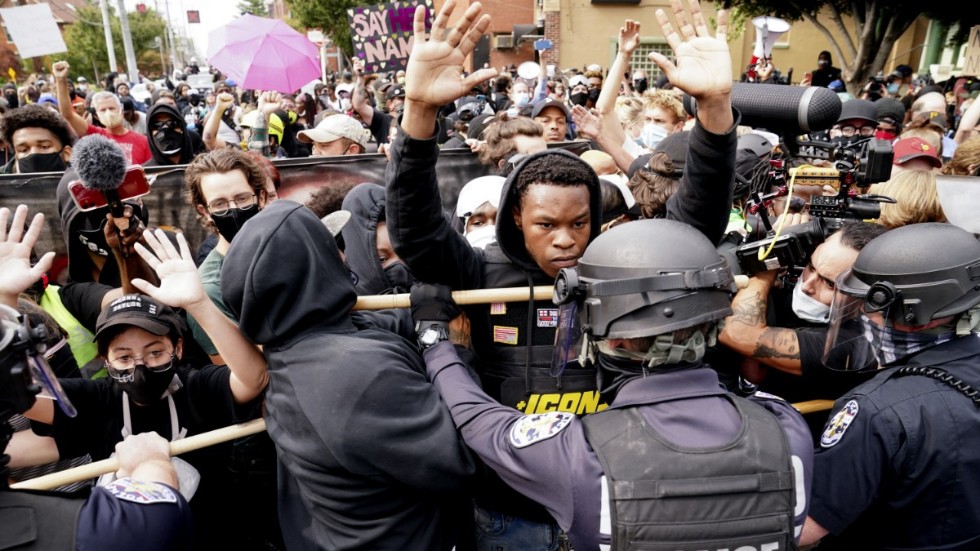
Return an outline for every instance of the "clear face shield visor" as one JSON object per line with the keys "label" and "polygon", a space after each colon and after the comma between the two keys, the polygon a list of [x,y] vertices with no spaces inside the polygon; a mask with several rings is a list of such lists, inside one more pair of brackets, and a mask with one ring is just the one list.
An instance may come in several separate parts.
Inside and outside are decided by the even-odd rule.
{"label": "clear face shield visor", "polygon": [[56,376],[44,356],[46,347],[42,342],[44,335],[44,327],[31,327],[26,316],[21,316],[16,310],[5,305],[0,305],[0,322],[4,326],[6,338],[3,339],[3,348],[11,347],[14,357],[23,357],[29,369],[30,382],[26,390],[30,392],[37,392],[37,398],[55,400],[62,412],[69,417],[74,417],[78,414],[75,408],[64,392]]}
{"label": "clear face shield visor", "polygon": [[561,270],[556,277],[552,302],[559,306],[558,319],[550,371],[550,375],[554,377],[560,377],[570,365],[576,365],[581,352],[583,343],[582,324],[579,318],[579,311],[582,306],[581,302],[584,297],[584,292],[579,284],[578,275],[576,268],[566,268]]}
{"label": "clear face shield visor", "polygon": [[851,270],[847,270],[837,278],[833,303],[831,307],[829,326],[822,362],[825,367],[837,371],[856,371],[872,366],[877,367],[877,358],[882,339],[875,338],[874,327],[883,327],[888,317],[890,309],[898,297],[898,291],[889,283],[876,283],[870,286],[865,285],[855,278],[850,278]]}

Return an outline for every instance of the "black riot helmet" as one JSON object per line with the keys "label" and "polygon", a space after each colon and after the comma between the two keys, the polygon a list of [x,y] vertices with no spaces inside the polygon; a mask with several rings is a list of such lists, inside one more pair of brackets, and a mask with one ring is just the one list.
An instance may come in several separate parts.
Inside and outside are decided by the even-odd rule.
{"label": "black riot helmet", "polygon": [[859,254],[851,270],[838,277],[837,293],[861,299],[859,306],[863,312],[881,312],[887,320],[907,326],[922,326],[932,321],[964,312],[980,303],[980,242],[970,233],[956,226],[942,223],[911,224],[891,230],[872,240]]}
{"label": "black riot helmet", "polygon": [[713,244],[702,234],[687,224],[665,219],[652,219],[632,222],[615,227],[597,237],[588,247],[575,268],[565,268],[558,274],[555,286],[555,302],[561,304],[577,303],[581,329],[595,339],[627,339],[654,336],[724,318],[732,314],[729,293],[735,291],[733,275],[725,260],[720,257]]}

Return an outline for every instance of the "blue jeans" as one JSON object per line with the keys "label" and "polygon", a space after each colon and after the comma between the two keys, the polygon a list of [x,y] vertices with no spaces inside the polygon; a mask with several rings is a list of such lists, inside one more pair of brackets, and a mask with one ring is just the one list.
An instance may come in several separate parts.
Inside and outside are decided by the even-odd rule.
{"label": "blue jeans", "polygon": [[543,523],[508,515],[474,506],[474,528],[477,551],[557,551],[559,547],[559,540],[560,528],[553,522]]}

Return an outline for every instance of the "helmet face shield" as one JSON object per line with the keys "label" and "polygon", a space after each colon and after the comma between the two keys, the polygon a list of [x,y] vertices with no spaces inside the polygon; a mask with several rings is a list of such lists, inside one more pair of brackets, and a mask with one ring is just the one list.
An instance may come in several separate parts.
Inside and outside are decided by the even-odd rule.
{"label": "helmet face shield", "polygon": [[75,417],[77,412],[62,388],[56,376],[44,356],[45,346],[42,341],[45,332],[43,327],[31,328],[28,318],[7,305],[0,305],[0,321],[3,325],[4,333],[9,333],[8,338],[3,338],[3,347],[10,350],[4,350],[4,356],[15,361],[17,357],[21,357],[29,370],[31,383],[24,391],[30,393],[37,393],[37,397],[55,400],[62,412],[69,417]]}
{"label": "helmet face shield", "polygon": [[581,351],[582,343],[582,336],[581,325],[578,314],[578,302],[572,301],[559,305],[559,312],[558,327],[556,332],[551,365],[550,375],[556,377],[561,376],[569,363],[577,360]]}
{"label": "helmet face shield", "polygon": [[822,362],[827,368],[837,371],[857,371],[875,363],[877,349],[873,346],[870,338],[872,334],[868,329],[872,318],[883,324],[891,304],[869,307],[867,298],[873,287],[864,289],[858,286],[848,286],[856,280],[848,279],[852,270],[846,270],[837,279],[833,303],[831,308],[828,332]]}

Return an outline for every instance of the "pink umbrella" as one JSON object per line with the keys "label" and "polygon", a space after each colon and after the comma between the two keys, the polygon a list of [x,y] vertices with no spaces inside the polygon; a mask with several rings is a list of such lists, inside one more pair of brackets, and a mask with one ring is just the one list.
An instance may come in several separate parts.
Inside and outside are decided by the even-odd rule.
{"label": "pink umbrella", "polygon": [[317,46],[305,37],[280,20],[269,19],[246,14],[228,24],[209,33],[208,62],[236,81],[243,88],[291,93],[320,76],[320,65]]}

